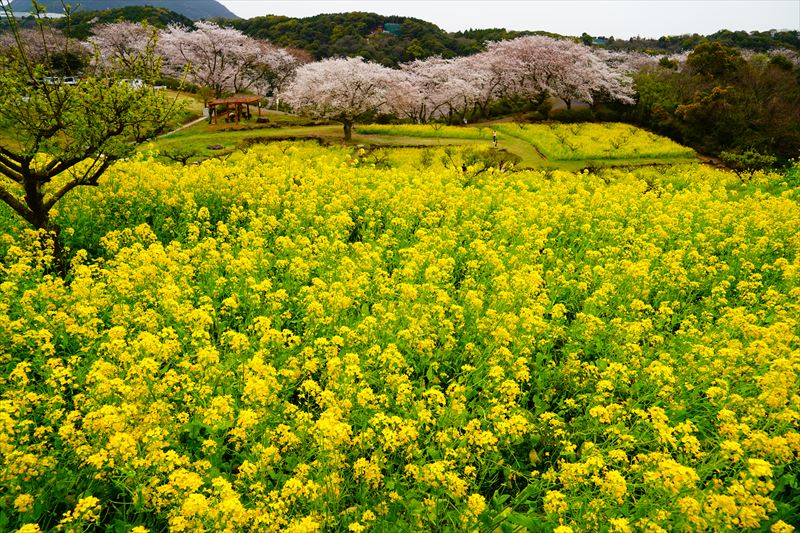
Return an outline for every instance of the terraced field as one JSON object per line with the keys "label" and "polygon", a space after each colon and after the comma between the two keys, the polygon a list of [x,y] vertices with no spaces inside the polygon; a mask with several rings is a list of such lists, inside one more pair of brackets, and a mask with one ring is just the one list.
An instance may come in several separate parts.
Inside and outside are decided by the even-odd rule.
{"label": "terraced field", "polygon": [[[665,138],[629,125],[614,123],[592,124],[544,124],[488,123],[466,127],[437,125],[361,125],[354,128],[353,143],[378,146],[472,146],[478,148],[491,148],[493,130],[498,134],[498,149],[513,154],[520,168],[558,168],[572,171],[587,167],[682,163],[696,160],[694,152]],[[268,127],[253,125],[220,125],[212,126],[202,123],[159,140],[156,147],[164,153],[179,152],[191,153],[196,160],[230,153],[258,143],[287,139],[314,138],[326,143],[341,143],[341,125],[315,125],[308,120],[291,115],[268,113],[271,121]],[[216,145],[216,150],[207,148]]]}

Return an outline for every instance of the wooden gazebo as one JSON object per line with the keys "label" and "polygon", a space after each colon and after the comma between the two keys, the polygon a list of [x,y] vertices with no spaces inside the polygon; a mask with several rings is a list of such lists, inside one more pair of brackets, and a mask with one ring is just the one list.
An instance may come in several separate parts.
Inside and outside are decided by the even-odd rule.
{"label": "wooden gazebo", "polygon": [[[242,116],[250,117],[250,105],[260,103],[261,97],[249,95],[240,95],[225,98],[221,98],[208,100],[207,105],[209,112],[209,121],[216,124],[217,118],[219,113],[216,112],[217,106],[224,105],[226,111],[225,118],[226,122],[240,122]],[[261,117],[261,108],[259,104],[258,109],[258,116]]]}

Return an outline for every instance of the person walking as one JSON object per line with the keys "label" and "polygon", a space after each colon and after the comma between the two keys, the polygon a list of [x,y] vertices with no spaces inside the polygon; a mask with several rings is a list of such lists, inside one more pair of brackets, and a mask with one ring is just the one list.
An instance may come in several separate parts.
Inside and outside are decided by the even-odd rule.
{"label": "person walking", "polygon": [[497,147],[497,133],[494,129],[492,134],[493,136],[493,146],[496,147]]}

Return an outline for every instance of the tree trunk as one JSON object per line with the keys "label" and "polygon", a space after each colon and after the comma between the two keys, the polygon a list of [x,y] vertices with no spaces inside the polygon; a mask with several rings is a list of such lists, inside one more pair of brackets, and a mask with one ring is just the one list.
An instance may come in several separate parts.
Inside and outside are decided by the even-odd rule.
{"label": "tree trunk", "polygon": [[351,140],[352,136],[352,125],[353,125],[352,121],[346,120],[343,121],[344,133],[344,140],[349,142]]}
{"label": "tree trunk", "polygon": [[41,239],[42,244],[47,247],[52,247],[53,259],[50,269],[62,277],[66,276],[69,270],[69,266],[66,259],[62,242],[61,241],[61,229],[58,225],[50,224],[46,234]]}
{"label": "tree trunk", "polygon": [[48,208],[44,204],[41,181],[33,176],[29,176],[24,179],[25,201],[30,211],[30,216],[25,218],[38,230],[43,232],[40,239],[43,249],[52,248],[53,254],[52,271],[56,272],[62,276],[66,275],[68,268],[65,260],[63,247],[60,240],[61,227],[51,221]]}
{"label": "tree trunk", "polygon": [[64,252],[64,249],[61,240],[61,229],[59,225],[55,224],[50,221],[49,214],[45,214],[41,225],[37,224],[37,229],[43,232],[40,239],[43,249],[52,249],[53,260],[49,270],[63,277],[67,274],[69,269]]}
{"label": "tree trunk", "polygon": [[570,99],[563,99],[566,105],[566,109],[569,110],[571,110],[571,106],[572,100]]}

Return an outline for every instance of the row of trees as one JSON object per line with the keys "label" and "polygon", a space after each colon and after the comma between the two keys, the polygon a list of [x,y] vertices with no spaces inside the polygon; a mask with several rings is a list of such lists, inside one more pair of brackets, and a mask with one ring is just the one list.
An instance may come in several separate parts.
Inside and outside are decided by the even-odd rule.
{"label": "row of trees", "polygon": [[787,49],[800,50],[800,31],[795,30],[765,31],[733,31],[724,29],[706,36],[697,34],[670,36],[663,36],[657,39],[653,38],[633,37],[626,40],[609,38],[605,47],[612,50],[627,51],[645,51],[661,53],[679,53],[692,50],[699,45],[706,42],[716,42],[722,45],[763,53],[776,50]]}
{"label": "row of trees", "polygon": [[743,54],[738,50],[713,41],[700,44],[689,54],[658,58],[647,54],[600,50],[570,41],[541,36],[527,36],[488,44],[484,51],[470,56],[450,59],[434,58],[413,61],[392,69],[357,58],[325,60],[300,67],[285,92],[285,100],[298,111],[343,122],[345,138],[349,140],[353,123],[382,112],[421,123],[443,118],[460,122],[464,117],[486,116],[490,105],[498,101],[531,109],[553,97],[561,98],[569,109],[573,102],[625,104],[617,116],[653,129],[709,155],[732,154],[738,162],[741,154],[765,154],[758,161],[797,158],[800,145],[800,71],[797,54]]}
{"label": "row of trees", "polygon": [[[408,62],[394,70],[359,58],[325,60],[313,63],[301,52],[275,46],[269,42],[246,36],[241,31],[208,22],[197,22],[191,30],[183,26],[171,25],[164,29],[124,21],[96,25],[83,48],[51,30],[46,39],[22,39],[43,43],[56,43],[74,55],[82,52],[91,61],[106,67],[116,65],[128,70],[144,56],[159,61],[151,67],[170,77],[182,78],[203,89],[209,97],[247,91],[259,94],[280,96],[298,111],[342,121],[348,140],[353,122],[371,113],[388,113],[422,123],[437,119],[461,120],[466,116],[486,116],[491,103],[501,99],[524,106],[538,105],[551,97],[561,98],[569,109],[575,101],[594,103],[605,101],[633,103],[633,89],[628,72],[636,67],[636,60],[653,61],[647,56],[599,51],[573,41],[543,36],[529,36],[489,43],[484,51],[469,56],[447,59],[436,57]],[[150,43],[156,43],[152,54],[147,54]]]}
{"label": "row of trees", "polygon": [[124,21],[96,26],[88,42],[98,51],[100,60],[105,63],[118,62],[128,64],[131,59],[141,56],[143,43],[152,35],[157,39],[156,55],[163,60],[163,73],[169,76],[179,78],[185,75],[190,83],[208,90],[210,96],[218,97],[231,92],[252,91],[265,96],[281,89],[299,64],[308,59],[305,53],[275,46],[268,42],[248,37],[238,30],[219,26],[215,23],[198,21],[191,30],[185,26],[171,25],[160,31],[147,26]]}
{"label": "row of trees", "polygon": [[385,112],[421,123],[444,117],[461,120],[467,115],[485,115],[489,104],[497,99],[520,100],[527,105],[540,103],[551,97],[561,98],[569,109],[574,101],[593,103],[604,101],[617,101],[633,105],[632,79],[628,75],[631,66],[615,56],[601,57],[589,47],[571,41],[542,36],[527,36],[511,40],[489,43],[484,51],[467,57],[444,59],[436,57],[404,64],[398,69],[391,69],[359,58],[329,59],[301,66],[286,89],[284,98],[294,108],[305,113],[338,120],[344,124],[345,139],[349,139],[352,125],[355,121],[372,113]]}
{"label": "row of trees", "polygon": [[[159,75],[180,79],[206,90],[209,96],[219,97],[226,93],[250,91],[265,95],[279,91],[299,65],[310,60],[306,52],[278,47],[266,41],[251,38],[237,30],[220,26],[214,23],[198,21],[191,29],[181,25],[170,25],[163,29],[127,21],[97,24],[85,42],[68,37],[61,31],[48,27],[22,28],[17,32],[26,50],[26,56],[36,63],[46,63],[51,74],[74,75],[95,67],[129,69],[146,55],[153,61],[152,67]],[[15,45],[16,38],[13,32],[0,33],[0,49],[11,50]]]}
{"label": "row of trees", "polygon": [[646,67],[634,75],[638,105],[628,114],[631,120],[709,154],[728,152],[751,153],[755,151],[784,159],[797,157],[800,146],[800,67],[796,66],[797,56],[792,58],[782,55],[750,54],[748,58],[737,49],[714,42],[706,42],[696,47],[681,68]]}

